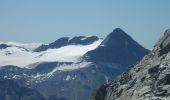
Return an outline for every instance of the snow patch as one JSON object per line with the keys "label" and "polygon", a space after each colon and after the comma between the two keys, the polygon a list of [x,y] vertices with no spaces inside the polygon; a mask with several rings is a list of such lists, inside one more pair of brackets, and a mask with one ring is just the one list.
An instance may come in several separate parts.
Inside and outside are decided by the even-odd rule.
{"label": "snow patch", "polygon": [[82,68],[87,67],[92,63],[88,62],[82,62],[80,63],[74,63],[70,65],[68,65],[64,64],[60,66],[55,68],[56,70],[63,71],[69,71],[78,69]]}
{"label": "snow patch", "polygon": [[19,75],[15,75],[11,78],[14,79],[21,79],[21,76]]}
{"label": "snow patch", "polygon": [[71,79],[71,76],[69,75],[68,74],[65,80],[67,81]]}
{"label": "snow patch", "polygon": [[[54,71],[49,72],[47,75],[48,79],[49,78],[53,76],[55,72],[60,71],[69,71],[76,70],[82,68],[89,67],[91,63],[89,62],[83,62],[79,63],[67,64],[65,64],[58,66],[54,69],[52,70]],[[73,78],[72,77],[72,79],[73,79]]]}
{"label": "snow patch", "polygon": [[[86,53],[89,51],[94,49],[98,47],[102,41],[103,40],[99,40],[89,45],[72,45],[66,46],[56,49],[49,49],[45,51],[39,52],[26,51],[25,49],[17,47],[9,47],[5,49],[1,50],[0,51],[0,66],[12,65],[20,67],[27,67],[29,65],[40,62],[74,62],[74,63],[79,62],[80,58]],[[63,66],[59,68],[59,70],[66,69],[72,69],[71,66],[67,68]]]}
{"label": "snow patch", "polygon": [[83,40],[87,39],[87,37],[83,37],[83,38],[80,39]]}
{"label": "snow patch", "polygon": [[106,45],[101,44],[103,45],[100,45],[100,47],[104,47]]}
{"label": "snow patch", "polygon": [[105,81],[108,85],[109,81],[109,77],[105,76]]}

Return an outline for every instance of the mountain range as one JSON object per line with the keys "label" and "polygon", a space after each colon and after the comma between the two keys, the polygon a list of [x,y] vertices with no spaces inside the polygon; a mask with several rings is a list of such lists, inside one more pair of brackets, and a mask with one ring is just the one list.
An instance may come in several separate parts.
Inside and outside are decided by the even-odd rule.
{"label": "mountain range", "polygon": [[[107,83],[125,71],[132,65],[136,63],[141,60],[144,56],[150,52],[139,44],[134,40],[125,32],[121,28],[116,28],[104,39],[99,38],[96,36],[87,37],[85,36],[78,36],[71,38],[63,37],[49,44],[43,44],[38,47],[34,49],[28,49],[22,46],[6,44],[4,43],[0,45],[0,77],[2,85],[6,84],[5,87],[0,87],[0,96],[5,100],[90,100],[91,94],[100,86]],[[7,90],[9,92],[3,92]]]}

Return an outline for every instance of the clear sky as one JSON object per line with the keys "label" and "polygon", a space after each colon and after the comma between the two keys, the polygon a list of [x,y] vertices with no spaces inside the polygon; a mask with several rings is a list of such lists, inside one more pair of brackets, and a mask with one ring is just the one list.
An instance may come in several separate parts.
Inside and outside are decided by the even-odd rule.
{"label": "clear sky", "polygon": [[0,0],[0,41],[7,41],[30,42],[39,42],[48,43],[53,41],[63,36],[68,36],[72,37],[76,35],[97,35],[101,37],[104,37],[111,32],[114,28],[119,27],[125,31],[146,48],[152,48],[155,42],[162,36],[164,31],[170,27],[170,0]]}

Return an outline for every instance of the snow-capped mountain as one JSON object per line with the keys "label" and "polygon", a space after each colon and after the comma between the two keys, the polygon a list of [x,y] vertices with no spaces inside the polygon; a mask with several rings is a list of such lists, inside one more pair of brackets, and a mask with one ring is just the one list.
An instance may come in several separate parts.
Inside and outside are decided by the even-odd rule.
{"label": "snow-capped mountain", "polygon": [[[108,81],[114,78],[118,75],[123,71],[126,70],[129,64],[135,63],[140,60],[143,56],[149,52],[149,50],[145,49],[126,34],[122,29],[116,29],[112,32],[103,40],[95,36],[89,37],[81,36],[70,39],[66,37],[58,39],[54,42],[47,45],[42,45],[32,51],[20,47],[14,46],[9,46],[4,49],[0,49],[0,78],[7,80],[15,80],[15,82],[23,87],[28,87],[40,92],[47,100],[90,100],[90,96],[93,91],[102,84],[110,82]],[[128,55],[132,59],[126,59]],[[126,60],[126,64],[122,63]],[[123,40],[119,40],[123,37]],[[119,53],[121,55],[115,55]],[[129,52],[133,52],[129,54]]]}

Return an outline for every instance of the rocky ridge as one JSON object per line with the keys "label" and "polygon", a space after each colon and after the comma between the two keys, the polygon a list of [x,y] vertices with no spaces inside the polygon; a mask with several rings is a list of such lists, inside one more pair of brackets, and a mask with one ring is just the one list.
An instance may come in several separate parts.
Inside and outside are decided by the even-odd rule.
{"label": "rocky ridge", "polygon": [[76,36],[71,39],[68,37],[64,37],[60,38],[52,43],[48,44],[49,45],[44,45],[44,44],[40,46],[34,50],[35,52],[46,51],[44,50],[58,48],[69,45],[87,45],[91,44],[96,41],[100,39],[96,36],[87,37],[85,36]]}

